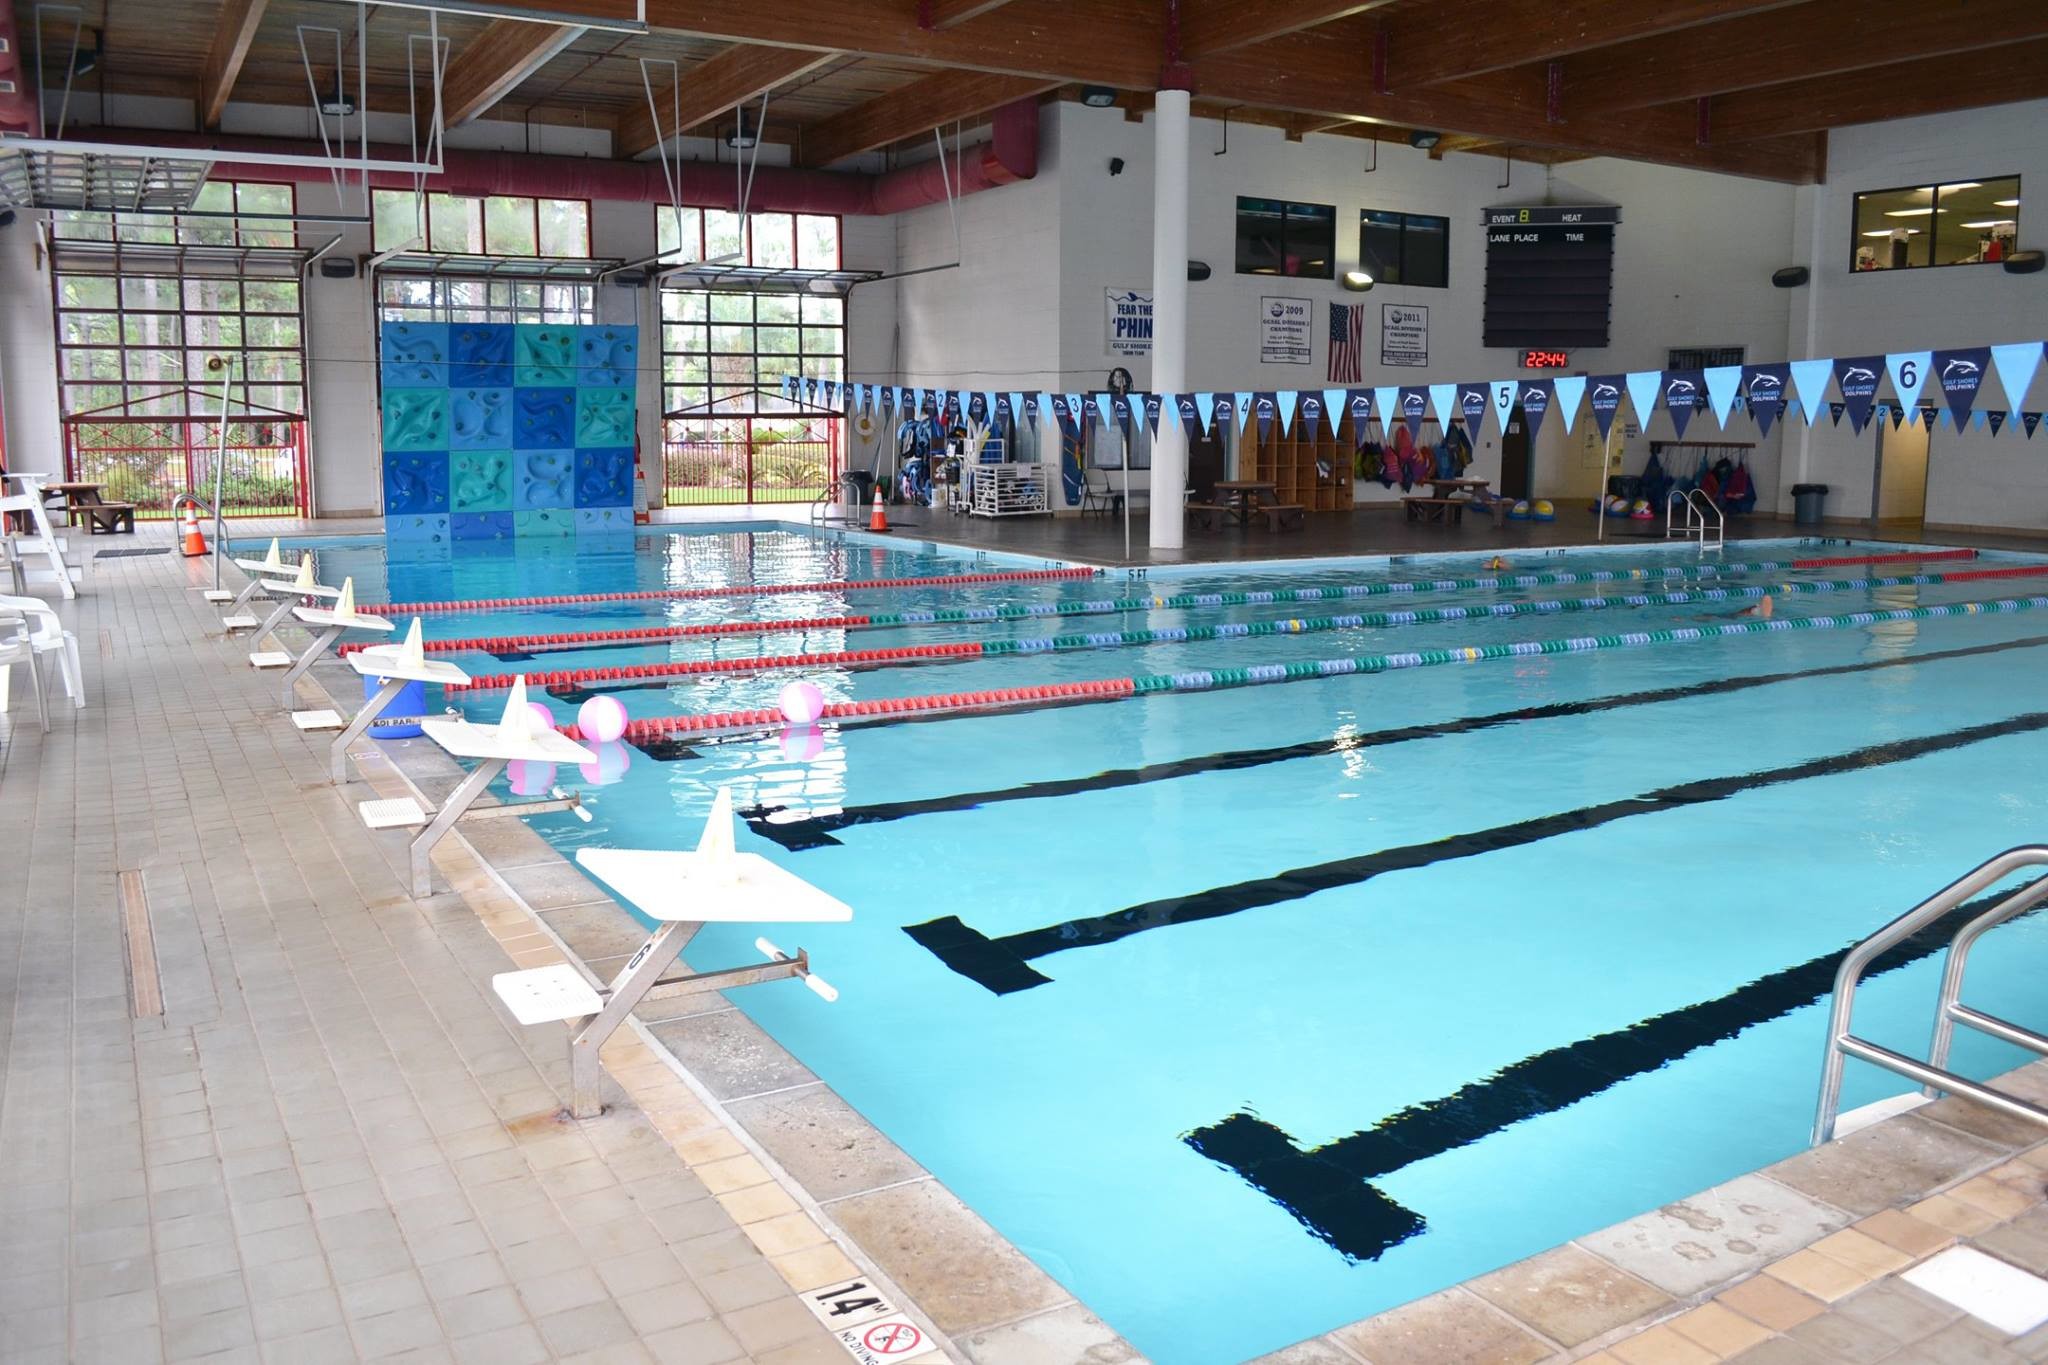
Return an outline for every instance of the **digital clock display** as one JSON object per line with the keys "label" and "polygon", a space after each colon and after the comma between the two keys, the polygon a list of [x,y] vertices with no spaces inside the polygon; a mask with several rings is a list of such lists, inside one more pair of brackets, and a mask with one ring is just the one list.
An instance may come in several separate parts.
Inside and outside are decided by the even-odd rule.
{"label": "digital clock display", "polygon": [[1568,352],[1561,350],[1532,349],[1524,351],[1521,361],[1522,368],[1535,369],[1565,369],[1569,363]]}

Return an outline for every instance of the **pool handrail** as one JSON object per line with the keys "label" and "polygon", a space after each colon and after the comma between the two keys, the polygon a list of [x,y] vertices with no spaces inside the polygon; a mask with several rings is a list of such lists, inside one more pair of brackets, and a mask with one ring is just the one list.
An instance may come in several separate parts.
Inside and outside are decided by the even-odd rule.
{"label": "pool handrail", "polygon": [[1970,950],[1984,933],[2048,901],[2048,876],[2038,877],[1972,917],[1957,930],[1946,951],[1928,1062],[1922,1062],[1853,1035],[1851,1028],[1855,992],[1865,971],[1878,956],[1943,918],[1983,890],[2025,869],[2048,866],[2048,845],[2023,845],[1996,855],[1857,944],[1843,959],[1835,977],[1820,1090],[1812,1138],[1814,1146],[1834,1138],[1846,1058],[1853,1056],[1919,1082],[1926,1096],[1961,1095],[2007,1114],[2048,1125],[2048,1110],[1946,1069],[1957,1022],[2048,1057],[2048,1037],[1961,1004],[1959,1000]]}
{"label": "pool handrail", "polygon": [[[1672,538],[1681,529],[1687,538],[1697,538],[1702,555],[1708,550],[1708,531],[1713,531],[1713,546],[1716,550],[1725,549],[1725,516],[1717,504],[1697,488],[1674,489],[1669,492],[1666,501],[1666,539]],[[1682,528],[1674,522],[1673,512],[1681,504],[1686,508],[1686,519]]]}

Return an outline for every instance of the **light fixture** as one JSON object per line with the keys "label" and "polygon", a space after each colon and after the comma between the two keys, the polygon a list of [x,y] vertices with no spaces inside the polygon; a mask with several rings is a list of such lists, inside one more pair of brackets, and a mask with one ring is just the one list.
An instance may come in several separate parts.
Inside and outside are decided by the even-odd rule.
{"label": "light fixture", "polygon": [[2000,219],[1998,220],[1983,220],[1961,223],[1961,227],[1973,229],[1987,229],[2013,225],[2015,220],[2009,219]]}
{"label": "light fixture", "polygon": [[1933,214],[1937,211],[1930,206],[1897,210],[1886,211],[1884,216],[1897,217],[1928,216]]}
{"label": "light fixture", "polygon": [[1995,206],[2002,207],[2019,207],[2021,200],[2018,197],[1993,201]]}
{"label": "light fixture", "polygon": [[1940,191],[1961,190],[1981,187],[1981,182],[1953,182],[1935,187]]}
{"label": "light fixture", "polygon": [[1367,292],[1374,287],[1374,278],[1365,270],[1351,270],[1345,272],[1341,279],[1342,287],[1349,292]]}
{"label": "light fixture", "polygon": [[1415,148],[1427,151],[1436,147],[1443,137],[1440,132],[1425,130],[1415,130],[1410,133],[1408,140],[1410,145]]}
{"label": "light fixture", "polygon": [[357,106],[347,92],[343,82],[343,71],[337,67],[333,92],[331,96],[320,101],[319,110],[323,115],[340,118],[350,117],[357,113]]}
{"label": "light fixture", "polygon": [[103,36],[102,31],[95,28],[92,32],[92,43],[90,47],[80,44],[75,48],[72,60],[71,71],[72,76],[82,76],[90,73],[97,68],[102,54]]}
{"label": "light fixture", "polygon": [[1884,229],[1869,231],[1865,231],[1862,235],[1867,238],[1890,238],[1895,232],[1902,231],[1909,235],[1920,235],[1921,230],[1916,228],[1909,229]]}
{"label": "light fixture", "polygon": [[743,107],[738,110],[735,125],[724,137],[724,142],[727,147],[737,151],[751,150],[757,146],[759,129],[749,124],[748,117]]}
{"label": "light fixture", "polygon": [[1081,102],[1088,107],[1097,108],[1114,107],[1117,97],[1115,89],[1109,87],[1089,85],[1083,87],[1081,94]]}

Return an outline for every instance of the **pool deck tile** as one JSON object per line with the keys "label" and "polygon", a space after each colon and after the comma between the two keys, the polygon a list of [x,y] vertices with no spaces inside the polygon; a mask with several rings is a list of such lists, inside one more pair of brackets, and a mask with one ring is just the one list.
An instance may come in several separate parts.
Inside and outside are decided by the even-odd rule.
{"label": "pool deck tile", "polygon": [[[1110,1328],[1079,1304],[1072,1303],[1045,1312],[1037,1313],[1005,1326],[962,1337],[960,1344],[979,1365],[1044,1365],[1048,1362],[1072,1362],[1076,1365],[1142,1365],[1142,1358]],[[1357,1365],[1346,1357],[1337,1354],[1327,1358],[1335,1365]],[[1316,1365],[1314,1357],[1302,1357],[1298,1365]]]}
{"label": "pool deck tile", "polygon": [[1369,1365],[1531,1365],[1551,1358],[1558,1348],[1464,1288],[1457,1288],[1437,1293],[1328,1334]]}
{"label": "pool deck tile", "polygon": [[1748,1175],[1577,1240],[1577,1244],[1674,1296],[1685,1297],[1752,1271],[1852,1221],[1848,1213],[1759,1175]]}
{"label": "pool deck tile", "polygon": [[1564,1346],[1575,1346],[1658,1311],[1674,1303],[1672,1296],[1576,1245],[1566,1244],[1468,1282],[1468,1289]]}
{"label": "pool deck tile", "polygon": [[1920,1110],[1896,1117],[1832,1143],[1801,1153],[1765,1169],[1772,1179],[1835,1207],[1863,1216],[1893,1205],[1903,1196],[1939,1186],[1966,1171],[1983,1166],[2009,1150],[1929,1119]]}

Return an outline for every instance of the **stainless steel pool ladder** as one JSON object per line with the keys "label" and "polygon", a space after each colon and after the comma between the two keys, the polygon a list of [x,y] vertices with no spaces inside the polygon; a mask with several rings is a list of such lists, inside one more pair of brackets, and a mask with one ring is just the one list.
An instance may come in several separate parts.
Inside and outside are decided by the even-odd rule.
{"label": "stainless steel pool ladder", "polygon": [[837,494],[828,489],[812,501],[809,511],[810,523],[816,525],[826,525],[836,523],[855,525],[858,519],[856,515],[841,510]]}
{"label": "stainless steel pool ladder", "polygon": [[[1712,537],[1712,549],[1719,550],[1725,547],[1725,516],[1717,505],[1697,488],[1671,490],[1666,501],[1666,539],[1680,533],[1699,541],[1702,554],[1709,548],[1709,532]],[[1682,526],[1675,521],[1674,513],[1681,504],[1685,507],[1685,520]]]}
{"label": "stainless steel pool ladder", "polygon": [[2036,878],[1969,919],[1956,932],[1946,951],[1928,1060],[1924,1063],[1851,1034],[1855,990],[1873,960],[1954,911],[1981,891],[2025,869],[2048,866],[2048,846],[2028,845],[2002,852],[1853,947],[1836,973],[1813,1141],[1816,1145],[1832,1140],[1838,1115],[1845,1059],[1853,1056],[1917,1081],[1928,1096],[1961,1095],[2005,1113],[2048,1125],[2048,1110],[1946,1070],[1955,1027],[1959,1023],[2034,1052],[2048,1056],[2048,1037],[1966,1006],[1959,1000],[1970,950],[1984,933],[2048,901],[2048,875]]}

